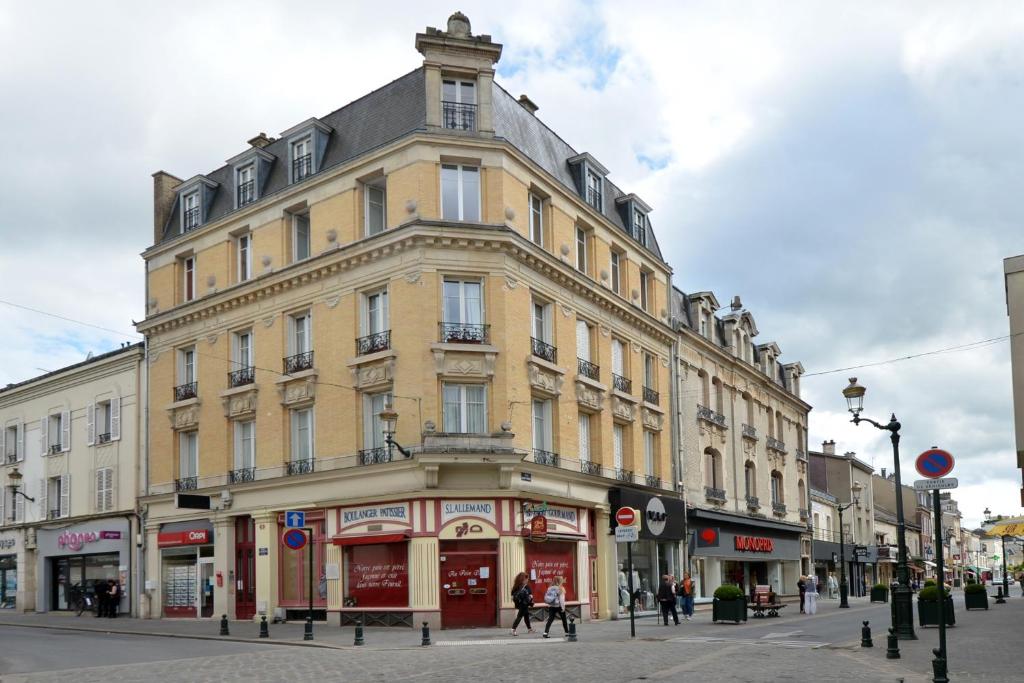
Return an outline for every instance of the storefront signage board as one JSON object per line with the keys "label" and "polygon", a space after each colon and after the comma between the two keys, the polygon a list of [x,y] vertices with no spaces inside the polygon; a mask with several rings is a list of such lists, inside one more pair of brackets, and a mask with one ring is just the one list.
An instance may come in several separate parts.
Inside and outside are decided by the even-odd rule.
{"label": "storefront signage board", "polygon": [[159,547],[170,547],[188,545],[204,545],[212,542],[212,535],[210,531],[206,529],[196,529],[184,531],[158,533],[157,540]]}
{"label": "storefront signage board", "polygon": [[496,506],[493,500],[443,500],[440,513],[442,527],[454,520],[469,517],[483,519],[496,526]]}

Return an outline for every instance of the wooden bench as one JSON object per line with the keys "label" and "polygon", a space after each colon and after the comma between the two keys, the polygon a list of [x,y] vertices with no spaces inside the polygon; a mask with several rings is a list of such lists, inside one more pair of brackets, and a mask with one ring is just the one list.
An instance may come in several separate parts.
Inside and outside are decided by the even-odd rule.
{"label": "wooden bench", "polygon": [[752,601],[748,603],[748,609],[753,610],[753,618],[780,617],[779,610],[787,606],[777,601],[777,597],[771,589],[770,585],[756,585],[752,596]]}

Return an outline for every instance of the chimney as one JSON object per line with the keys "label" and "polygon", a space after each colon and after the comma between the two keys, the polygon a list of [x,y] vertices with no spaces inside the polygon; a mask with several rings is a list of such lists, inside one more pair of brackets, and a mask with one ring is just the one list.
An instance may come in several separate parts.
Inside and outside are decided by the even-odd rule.
{"label": "chimney", "polygon": [[887,479],[886,474],[886,468],[882,467],[880,471],[881,476],[883,479]]}
{"label": "chimney", "polygon": [[538,111],[539,107],[525,94],[520,94],[518,101],[530,114],[534,114]]}
{"label": "chimney", "polygon": [[828,455],[835,455],[835,440],[830,440],[828,441],[824,441],[822,445],[822,453]]}
{"label": "chimney", "polygon": [[730,308],[732,312],[737,312],[741,310],[743,306],[742,305],[741,299],[739,295],[735,295],[730,304]]}
{"label": "chimney", "polygon": [[160,243],[168,221],[173,211],[176,194],[175,190],[181,184],[182,180],[161,170],[153,174],[154,184],[154,237],[153,244]]}
{"label": "chimney", "polygon": [[262,149],[266,147],[275,141],[275,138],[269,138],[264,132],[260,132],[258,135],[247,141],[250,146]]}

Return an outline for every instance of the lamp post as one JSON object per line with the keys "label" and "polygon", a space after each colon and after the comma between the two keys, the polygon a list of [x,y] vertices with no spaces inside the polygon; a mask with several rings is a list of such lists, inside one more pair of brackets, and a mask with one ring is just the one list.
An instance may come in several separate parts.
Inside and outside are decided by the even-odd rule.
{"label": "lamp post", "polygon": [[11,483],[7,486],[11,491],[12,503],[9,521],[16,522],[16,518],[17,506],[13,503],[19,495],[26,500],[34,503],[35,499],[19,491],[23,476],[16,466],[8,474],[8,478]]}
{"label": "lamp post", "polygon": [[913,623],[912,591],[909,584],[905,518],[904,514],[899,453],[900,430],[901,426],[893,413],[889,422],[884,425],[870,419],[860,417],[866,388],[858,384],[855,376],[843,391],[849,410],[853,415],[852,422],[858,426],[862,422],[866,422],[881,430],[889,431],[893,450],[896,502],[898,552],[897,575],[897,585],[892,591],[892,625],[899,639],[916,639]]}
{"label": "lamp post", "polygon": [[1007,551],[1006,546],[1007,538],[1006,534],[1001,536],[1002,548],[1003,580],[1003,595],[1005,598],[1009,598],[1009,588],[1007,570],[1007,563],[1006,559]]}
{"label": "lamp post", "polygon": [[851,502],[845,505],[837,505],[837,510],[839,515],[840,549],[840,608],[849,608],[848,599],[848,587],[846,575],[844,533],[843,516],[843,512],[847,509],[855,505],[859,502],[858,498],[854,497]]}
{"label": "lamp post", "polygon": [[411,457],[411,452],[404,448],[393,439],[396,430],[398,418],[398,414],[391,405],[387,405],[378,415],[382,423],[384,439],[388,450],[388,461],[392,461],[392,449],[397,449],[403,456],[407,458]]}

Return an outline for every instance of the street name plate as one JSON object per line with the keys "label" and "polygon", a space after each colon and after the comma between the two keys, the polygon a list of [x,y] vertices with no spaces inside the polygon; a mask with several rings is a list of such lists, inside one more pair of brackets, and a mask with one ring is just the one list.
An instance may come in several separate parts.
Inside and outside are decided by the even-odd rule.
{"label": "street name plate", "polygon": [[918,480],[914,482],[914,488],[921,491],[932,490],[953,489],[958,488],[958,478],[940,478],[938,479],[932,479]]}
{"label": "street name plate", "polygon": [[639,529],[634,526],[627,527],[619,526],[615,530],[615,538],[617,543],[634,542],[638,541],[639,535]]}

